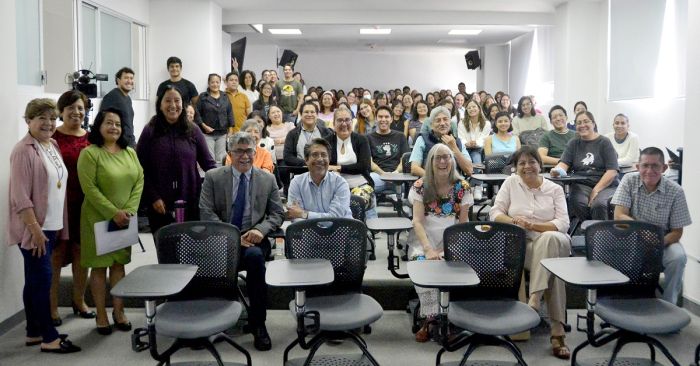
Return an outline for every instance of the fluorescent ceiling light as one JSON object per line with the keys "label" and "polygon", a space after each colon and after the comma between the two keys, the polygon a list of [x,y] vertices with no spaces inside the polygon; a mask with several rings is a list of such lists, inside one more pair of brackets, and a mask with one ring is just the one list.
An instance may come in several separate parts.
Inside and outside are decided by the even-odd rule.
{"label": "fluorescent ceiling light", "polygon": [[448,32],[448,35],[477,35],[479,34],[483,31],[479,29],[466,29],[468,30],[462,29],[453,29]]}
{"label": "fluorescent ceiling light", "polygon": [[279,35],[301,35],[302,33],[300,29],[271,29],[273,28],[267,30],[272,34]]}
{"label": "fluorescent ceiling light", "polygon": [[258,33],[263,33],[263,24],[250,24],[250,26],[254,28]]}
{"label": "fluorescent ceiling light", "polygon": [[380,29],[374,28],[361,28],[360,30],[360,34],[375,35],[387,35],[391,33],[391,29],[389,28],[384,28]]}

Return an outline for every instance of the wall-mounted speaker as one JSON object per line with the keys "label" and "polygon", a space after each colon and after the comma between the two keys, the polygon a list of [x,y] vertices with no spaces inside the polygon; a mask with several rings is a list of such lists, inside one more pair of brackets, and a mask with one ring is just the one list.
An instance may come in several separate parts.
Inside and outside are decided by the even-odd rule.
{"label": "wall-mounted speaker", "polygon": [[476,49],[465,54],[465,59],[468,69],[472,70],[481,67],[481,60],[479,56],[479,53]]}
{"label": "wall-mounted speaker", "polygon": [[283,66],[287,64],[291,64],[293,68],[297,60],[298,56],[294,51],[288,50],[285,49],[278,63],[278,66]]}

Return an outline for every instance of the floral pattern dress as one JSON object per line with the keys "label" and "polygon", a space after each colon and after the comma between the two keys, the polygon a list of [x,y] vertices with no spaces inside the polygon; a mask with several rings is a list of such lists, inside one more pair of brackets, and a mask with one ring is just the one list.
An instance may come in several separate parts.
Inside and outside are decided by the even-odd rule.
{"label": "floral pattern dress", "polygon": [[[443,197],[436,201],[424,203],[425,215],[424,229],[432,247],[439,252],[443,252],[443,233],[446,228],[457,223],[462,206],[473,206],[473,198],[470,186],[466,180],[458,180],[452,187],[447,196]],[[420,315],[424,317],[433,316],[438,313],[438,290],[414,286],[420,301]],[[409,246],[408,256],[415,261],[419,256],[424,256],[424,250],[413,229],[409,234],[408,242]],[[409,202],[423,202],[423,179],[419,179],[414,183],[409,194]]]}

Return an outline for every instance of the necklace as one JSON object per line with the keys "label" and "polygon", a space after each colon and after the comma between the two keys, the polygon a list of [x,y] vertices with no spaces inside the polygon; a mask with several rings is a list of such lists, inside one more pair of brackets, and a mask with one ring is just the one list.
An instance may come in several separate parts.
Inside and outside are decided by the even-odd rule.
{"label": "necklace", "polygon": [[57,152],[50,142],[48,148],[44,147],[41,143],[37,141],[40,147],[44,153],[51,159],[49,159],[56,170],[58,179],[56,186],[60,190],[62,186],[61,182],[64,174],[63,168],[63,164],[61,159]]}

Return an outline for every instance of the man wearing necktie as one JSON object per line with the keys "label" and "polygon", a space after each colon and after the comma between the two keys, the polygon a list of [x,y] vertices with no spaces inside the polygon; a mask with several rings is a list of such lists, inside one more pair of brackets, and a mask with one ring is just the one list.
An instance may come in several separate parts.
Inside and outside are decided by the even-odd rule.
{"label": "man wearing necktie", "polygon": [[238,227],[241,233],[241,261],[238,270],[247,270],[247,285],[250,302],[249,326],[254,337],[254,347],[262,352],[271,349],[271,341],[265,326],[267,299],[267,286],[265,282],[265,260],[270,252],[270,243],[266,237],[271,232],[280,227],[284,218],[283,207],[280,200],[275,178],[272,174],[254,167],[253,162],[255,155],[255,140],[251,134],[240,132],[227,138],[227,150],[232,162],[232,166],[226,166],[211,170],[206,173],[199,204],[201,220],[229,222]]}

